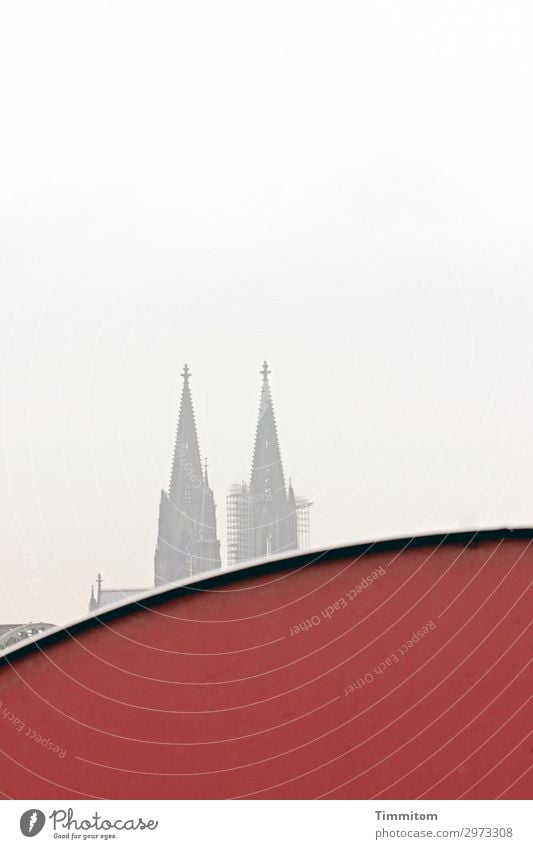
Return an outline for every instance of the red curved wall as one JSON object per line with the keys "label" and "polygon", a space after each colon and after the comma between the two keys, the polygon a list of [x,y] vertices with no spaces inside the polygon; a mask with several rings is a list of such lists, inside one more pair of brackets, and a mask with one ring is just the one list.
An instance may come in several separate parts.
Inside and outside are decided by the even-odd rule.
{"label": "red curved wall", "polygon": [[531,532],[483,534],[475,545],[465,545],[466,537],[438,538],[347,549],[314,558],[309,556],[249,569],[185,589],[173,590],[71,630],[70,636],[42,639],[35,647],[8,656],[0,667],[0,788],[5,796],[17,798],[487,798],[525,798],[531,793],[527,772],[531,762],[527,702],[532,683],[526,670],[530,657],[526,631],[530,616]]}

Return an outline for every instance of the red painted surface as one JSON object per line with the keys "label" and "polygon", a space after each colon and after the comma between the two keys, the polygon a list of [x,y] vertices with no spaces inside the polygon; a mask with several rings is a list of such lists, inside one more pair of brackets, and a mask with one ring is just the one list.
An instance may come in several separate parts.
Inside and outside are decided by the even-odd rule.
{"label": "red painted surface", "polygon": [[[485,539],[473,546],[435,539],[406,548],[399,542],[382,551],[345,550],[314,563],[310,556],[246,570],[187,589],[175,590],[72,630],[71,635],[42,641],[29,651],[10,655],[0,668],[1,792],[13,798],[316,798],[524,798],[530,794],[531,747],[527,701],[532,684],[526,668],[530,658],[527,630],[531,609],[532,539],[527,533]],[[63,758],[41,745],[32,732],[67,751]],[[308,619],[316,624],[295,634],[294,628]],[[433,623],[416,641],[411,635]]]}

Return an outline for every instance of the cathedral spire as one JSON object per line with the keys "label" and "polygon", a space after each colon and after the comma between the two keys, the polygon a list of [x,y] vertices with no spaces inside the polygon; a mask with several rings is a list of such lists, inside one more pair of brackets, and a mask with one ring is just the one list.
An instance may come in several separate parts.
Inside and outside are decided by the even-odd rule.
{"label": "cathedral spire", "polygon": [[250,487],[252,496],[263,495],[268,498],[273,497],[279,493],[285,494],[285,484],[272,398],[268,378],[270,371],[266,359],[260,372],[263,378],[255,440]]}
{"label": "cathedral spire", "polygon": [[[261,369],[262,381],[258,419],[256,429],[250,484],[233,485],[229,491],[227,500],[228,532],[228,559],[231,564],[257,557],[268,557],[280,552],[298,549],[299,502],[294,493],[292,483],[286,488],[269,380],[270,371],[266,359]],[[308,512],[304,517],[308,527]]]}
{"label": "cathedral spire", "polygon": [[175,441],[169,490],[161,492],[158,528],[158,535],[154,567],[156,585],[195,575],[207,570],[220,568],[220,547],[216,527],[216,505],[207,478],[207,466],[202,465],[189,381],[192,376],[186,364],[182,373],[183,383],[178,423]]}
{"label": "cathedral spire", "polygon": [[189,381],[191,374],[186,363],[182,372],[183,384],[179,416],[174,448],[169,494],[172,500],[177,503],[184,498],[188,501],[190,488],[200,488],[202,479],[202,469],[195,418]]}

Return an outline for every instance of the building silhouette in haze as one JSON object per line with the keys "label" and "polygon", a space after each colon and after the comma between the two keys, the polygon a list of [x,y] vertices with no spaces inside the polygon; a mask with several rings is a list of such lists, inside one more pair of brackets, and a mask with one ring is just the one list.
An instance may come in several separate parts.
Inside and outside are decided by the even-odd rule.
{"label": "building silhouette in haze", "polygon": [[160,499],[158,533],[154,567],[154,582],[156,586],[183,578],[190,577],[221,567],[220,554],[220,543],[217,537],[216,508],[213,492],[209,485],[206,462],[202,465],[189,381],[190,373],[186,364],[182,374],[183,385],[178,424],[175,442],[170,482],[168,492],[162,490]]}
{"label": "building silhouette in haze", "polygon": [[263,376],[250,480],[249,484],[245,482],[230,487],[227,500],[228,565],[255,558],[265,557],[309,546],[309,513],[310,503],[305,497],[296,497],[291,482],[286,486],[269,379],[270,370],[265,360],[261,372]]}
{"label": "building silhouette in haze", "polygon": [[[157,541],[154,560],[154,585],[159,586],[221,568],[220,545],[217,533],[216,503],[208,479],[207,462],[202,463],[190,386],[191,373],[185,364],[177,428],[168,490],[161,490]],[[262,370],[262,383],[250,481],[230,487],[227,502],[228,565],[250,559],[269,556],[309,546],[309,500],[295,495],[291,482],[286,486],[269,381],[269,369],[265,360]],[[132,587],[114,588],[104,587],[102,577],[99,573],[95,591],[92,587],[89,608],[89,612],[134,597],[151,587]]]}

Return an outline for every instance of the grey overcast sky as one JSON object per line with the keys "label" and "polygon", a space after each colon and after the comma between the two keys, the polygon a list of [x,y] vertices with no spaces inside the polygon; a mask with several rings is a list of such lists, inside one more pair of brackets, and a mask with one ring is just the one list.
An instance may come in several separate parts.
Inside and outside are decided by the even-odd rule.
{"label": "grey overcast sky", "polygon": [[312,502],[313,546],[434,530],[533,523],[533,301],[532,200],[533,196],[532,11],[530,2],[375,0],[174,2],[118,0],[11,0],[0,3],[0,232],[2,420],[0,621],[64,621],[85,613],[91,584],[99,570],[110,585],[148,585],[152,579],[159,493],[168,481],[183,362],[189,362],[201,449],[208,457],[225,555],[225,488],[249,475],[263,358],[268,358],[286,475]]}

